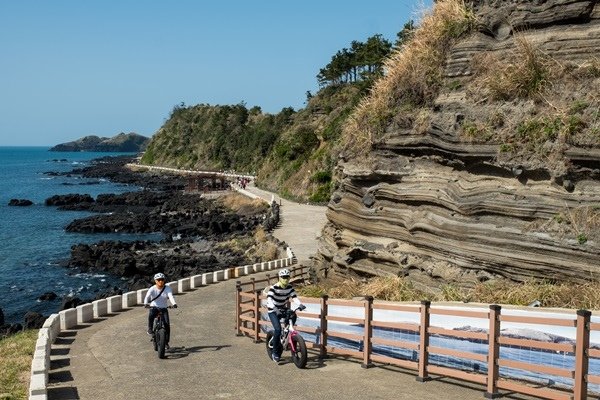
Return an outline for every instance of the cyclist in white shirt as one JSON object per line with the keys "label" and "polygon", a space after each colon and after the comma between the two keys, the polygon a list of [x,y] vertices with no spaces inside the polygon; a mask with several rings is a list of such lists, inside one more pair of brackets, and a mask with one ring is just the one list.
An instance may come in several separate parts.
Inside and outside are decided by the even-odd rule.
{"label": "cyclist in white shirt", "polygon": [[155,284],[148,291],[144,299],[144,305],[146,308],[150,308],[148,316],[148,327],[147,332],[150,336],[153,334],[152,329],[154,320],[158,312],[158,308],[162,309],[166,330],[166,342],[169,343],[170,333],[170,327],[168,311],[168,302],[169,300],[174,308],[178,308],[174,298],[172,290],[169,286],[166,286],[165,282],[166,276],[162,273],[156,273],[154,277]]}

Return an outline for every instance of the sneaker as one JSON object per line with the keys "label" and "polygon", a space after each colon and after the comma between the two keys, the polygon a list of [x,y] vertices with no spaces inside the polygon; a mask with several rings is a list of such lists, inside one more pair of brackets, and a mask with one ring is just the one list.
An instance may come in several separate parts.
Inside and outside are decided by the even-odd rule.
{"label": "sneaker", "polygon": [[272,356],[273,361],[278,362],[280,361],[280,357],[277,355],[273,353]]}
{"label": "sneaker", "polygon": [[152,329],[148,329],[147,332],[148,335],[153,335],[153,333]]}
{"label": "sneaker", "polygon": [[170,348],[169,344],[165,344],[165,349],[170,349]]}

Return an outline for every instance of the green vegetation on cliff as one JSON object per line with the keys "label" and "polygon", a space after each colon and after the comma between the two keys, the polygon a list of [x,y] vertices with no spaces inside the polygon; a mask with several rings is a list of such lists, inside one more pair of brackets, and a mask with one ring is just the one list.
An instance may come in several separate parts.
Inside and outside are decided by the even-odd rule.
{"label": "green vegetation on cliff", "polygon": [[213,170],[234,169],[241,172],[252,172],[257,170],[265,156],[271,152],[280,132],[289,128],[295,110],[285,107],[278,115],[263,114],[258,106],[247,110],[245,103],[234,105],[213,106],[203,104],[187,107],[183,104],[174,107],[168,120],[153,137],[142,159],[142,163],[182,168],[191,168]]}
{"label": "green vegetation on cliff", "polygon": [[[142,159],[142,163],[172,167],[211,170],[233,170],[257,175],[257,185],[278,192],[283,196],[303,201],[324,202],[328,200],[333,189],[332,177],[340,147],[342,127],[359,101],[368,91],[375,80],[383,74],[383,61],[390,53],[392,44],[379,35],[374,35],[365,42],[353,41],[350,49],[344,49],[336,53],[329,64],[320,70],[317,77],[322,89],[314,95],[307,91],[307,107],[298,111],[286,107],[275,115],[263,113],[260,107],[247,108],[243,102],[236,105],[210,105],[204,104],[187,106],[183,103],[174,107],[167,121],[153,137]],[[410,35],[414,25],[410,21],[398,35],[397,47]]]}

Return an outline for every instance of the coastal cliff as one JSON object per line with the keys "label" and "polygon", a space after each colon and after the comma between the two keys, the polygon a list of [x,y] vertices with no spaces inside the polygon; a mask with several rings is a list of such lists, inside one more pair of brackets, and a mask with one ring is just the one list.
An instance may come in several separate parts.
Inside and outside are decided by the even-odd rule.
{"label": "coastal cliff", "polygon": [[438,1],[429,15],[425,15],[412,40],[392,55],[386,66],[386,75],[360,104],[344,127],[345,149],[336,168],[336,187],[327,209],[328,222],[323,231],[315,263],[321,269],[342,274],[407,276],[415,285],[432,289],[448,283],[465,287],[501,277],[520,282],[531,278],[582,283],[600,277],[600,95],[600,0],[564,0],[530,1],[507,0],[457,1]]}

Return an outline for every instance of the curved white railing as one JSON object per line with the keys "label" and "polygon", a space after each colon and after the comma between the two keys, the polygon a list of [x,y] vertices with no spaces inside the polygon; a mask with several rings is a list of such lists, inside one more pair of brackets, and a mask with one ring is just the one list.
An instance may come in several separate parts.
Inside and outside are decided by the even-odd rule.
{"label": "curved white railing", "polygon": [[[47,400],[47,389],[50,364],[51,345],[62,332],[83,324],[99,322],[97,319],[114,313],[128,310],[135,306],[141,305],[148,289],[133,291],[84,304],[75,308],[64,310],[49,316],[39,331],[32,362],[29,395],[29,400]],[[288,257],[271,261],[242,266],[196,275],[167,283],[175,294],[194,289],[211,284],[255,273],[286,267],[296,262],[296,258],[292,250],[288,247],[285,252]]]}
{"label": "curved white railing", "polygon": [[125,166],[135,168],[143,168],[147,169],[172,173],[192,175],[197,175],[212,176],[226,178],[243,178],[253,180],[256,176],[245,174],[229,173],[217,171],[206,171],[183,169],[157,166],[140,164],[129,163]]}

